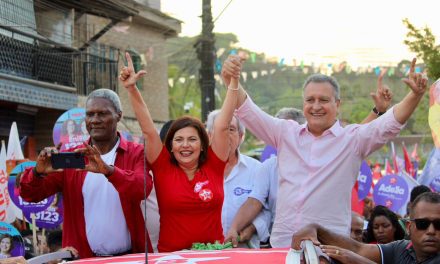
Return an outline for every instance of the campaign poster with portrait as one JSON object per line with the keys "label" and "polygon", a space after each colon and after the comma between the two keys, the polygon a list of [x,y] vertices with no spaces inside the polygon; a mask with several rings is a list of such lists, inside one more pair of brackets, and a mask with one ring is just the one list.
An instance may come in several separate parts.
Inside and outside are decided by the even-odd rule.
{"label": "campaign poster with portrait", "polygon": [[25,249],[23,239],[17,229],[11,225],[4,222],[0,222],[0,264],[2,259],[13,257],[24,256],[25,254]]}
{"label": "campaign poster with portrait", "polygon": [[[48,206],[45,210],[34,213],[35,217],[35,223],[39,228],[52,229],[58,228],[63,221],[63,208],[62,197],[61,193],[57,193],[49,207]],[[32,219],[31,215],[32,213],[28,211],[24,211],[24,215],[26,219],[29,223],[32,223]]]}
{"label": "campaign poster with portrait", "polygon": [[409,191],[408,184],[402,176],[391,174],[392,175],[387,175],[378,181],[374,188],[373,198],[376,205],[381,205],[385,206],[394,212],[397,212],[402,206],[406,204],[409,196]]}
{"label": "campaign poster with portrait", "polygon": [[25,213],[28,212],[38,212],[44,210],[51,205],[54,199],[54,196],[51,196],[37,203],[28,202],[24,201],[20,195],[19,190],[19,182],[23,172],[28,168],[32,168],[36,166],[36,162],[32,161],[27,161],[16,166],[12,171],[9,178],[8,183],[8,188],[9,194],[13,203]]}
{"label": "campaign poster with portrait", "polygon": [[86,127],[85,114],[85,108],[74,108],[67,111],[60,116],[57,120],[54,126],[53,131],[53,141],[55,146],[62,142],[61,149],[62,150],[73,148],[81,144],[89,139],[89,134]]}

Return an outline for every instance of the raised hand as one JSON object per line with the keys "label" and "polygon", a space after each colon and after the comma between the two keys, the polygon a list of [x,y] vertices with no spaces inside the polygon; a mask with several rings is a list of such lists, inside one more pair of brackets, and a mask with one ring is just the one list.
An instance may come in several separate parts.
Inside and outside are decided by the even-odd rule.
{"label": "raised hand", "polygon": [[376,92],[370,93],[371,96],[374,102],[376,109],[380,112],[385,112],[391,104],[392,98],[392,94],[388,86],[383,84],[383,78],[387,71],[386,69],[383,69],[380,74],[377,81],[377,88]]}
{"label": "raised hand", "polygon": [[241,64],[242,60],[238,55],[229,55],[227,59],[225,61],[222,68],[222,77],[224,82],[227,87],[229,87],[231,80],[231,78],[234,78],[238,80],[240,77],[242,62]]}
{"label": "raised hand", "polygon": [[54,169],[52,168],[51,159],[51,155],[54,154],[58,154],[62,144],[61,141],[57,146],[53,147],[46,147],[42,150],[40,152],[37,158],[37,163],[35,169],[37,173],[42,174],[46,174],[54,172],[60,172],[64,170],[62,169]]}
{"label": "raised hand", "polygon": [[422,95],[426,92],[428,80],[425,76],[420,73],[415,73],[416,58],[415,57],[412,61],[408,78],[403,79],[403,82],[407,84],[411,89],[414,94],[418,95]]}
{"label": "raised hand", "polygon": [[119,78],[125,88],[134,88],[136,84],[137,81],[144,76],[147,72],[144,70],[140,70],[140,71],[136,73],[133,64],[130,54],[126,51],[125,56],[127,60],[127,66],[122,67],[121,71],[120,72]]}

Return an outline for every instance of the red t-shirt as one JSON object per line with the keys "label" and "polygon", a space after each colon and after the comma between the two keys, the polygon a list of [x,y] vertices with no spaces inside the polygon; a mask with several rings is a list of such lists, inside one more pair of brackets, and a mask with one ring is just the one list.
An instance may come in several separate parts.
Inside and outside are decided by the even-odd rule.
{"label": "red t-shirt", "polygon": [[164,146],[158,158],[151,166],[153,172],[160,217],[160,229],[158,245],[159,252],[168,252],[191,248],[193,242],[199,242],[205,243],[209,242],[213,243],[216,241],[223,242],[224,239],[221,221],[221,214],[223,201],[224,197],[223,188],[225,162],[221,161],[209,147],[206,161],[195,175],[193,180],[190,181],[187,176],[181,168],[171,163],[169,151]]}

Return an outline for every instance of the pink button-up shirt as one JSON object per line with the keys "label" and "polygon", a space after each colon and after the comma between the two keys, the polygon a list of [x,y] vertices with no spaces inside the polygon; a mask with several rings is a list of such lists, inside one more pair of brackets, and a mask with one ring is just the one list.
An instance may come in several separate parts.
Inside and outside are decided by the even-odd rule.
{"label": "pink button-up shirt", "polygon": [[357,178],[362,160],[398,134],[403,127],[395,118],[393,108],[388,111],[382,116],[371,122],[363,125],[355,124],[342,127],[338,121],[320,136],[316,137],[308,131],[307,124],[301,125],[294,121],[275,118],[262,111],[249,97],[236,112],[237,116],[252,133],[267,144],[275,147],[278,152],[279,180],[278,198],[276,208],[276,214],[271,235],[271,246],[276,247],[289,247],[294,233],[309,223],[317,223],[339,234],[349,235],[351,219],[351,190]]}

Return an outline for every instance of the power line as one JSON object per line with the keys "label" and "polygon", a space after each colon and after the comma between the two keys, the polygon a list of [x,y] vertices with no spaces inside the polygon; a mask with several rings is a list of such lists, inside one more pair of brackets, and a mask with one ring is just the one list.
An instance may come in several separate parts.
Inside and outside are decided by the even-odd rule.
{"label": "power line", "polygon": [[230,0],[228,3],[223,9],[218,16],[214,19],[213,23],[214,23],[220,18],[223,13],[229,6],[232,2],[234,0]]}

